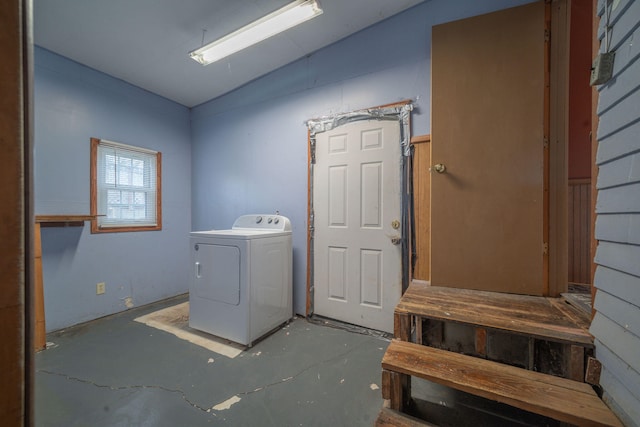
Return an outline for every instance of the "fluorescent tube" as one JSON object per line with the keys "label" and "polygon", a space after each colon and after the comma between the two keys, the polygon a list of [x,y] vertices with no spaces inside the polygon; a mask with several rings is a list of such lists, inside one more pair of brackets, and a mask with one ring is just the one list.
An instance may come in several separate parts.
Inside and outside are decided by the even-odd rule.
{"label": "fluorescent tube", "polygon": [[297,0],[235,31],[220,39],[206,45],[189,53],[190,57],[203,65],[207,65],[262,41],[323,13],[316,0]]}

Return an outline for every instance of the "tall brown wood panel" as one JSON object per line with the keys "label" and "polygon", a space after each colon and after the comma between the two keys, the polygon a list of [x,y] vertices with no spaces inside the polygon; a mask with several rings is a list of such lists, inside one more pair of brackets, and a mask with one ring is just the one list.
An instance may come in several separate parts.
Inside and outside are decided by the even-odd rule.
{"label": "tall brown wood panel", "polygon": [[430,194],[431,177],[430,168],[430,135],[424,135],[412,138],[412,144],[414,148],[413,159],[413,188],[415,228],[415,246],[414,251],[416,258],[413,273],[413,279],[426,281],[430,280]]}
{"label": "tall brown wood panel", "polygon": [[445,166],[443,173],[431,173],[431,281],[433,285],[537,295],[545,294],[544,271],[544,185],[545,49],[545,2],[531,4],[433,27],[432,46],[432,122],[431,163]]}
{"label": "tall brown wood panel", "polygon": [[32,384],[33,376],[30,311],[32,261],[31,196],[31,116],[30,112],[31,98],[30,1],[11,1],[0,4],[0,51],[2,55],[2,65],[0,69],[0,147],[0,194],[2,202],[0,206],[0,283],[2,287],[0,294],[0,340],[2,347],[0,354],[0,366],[2,370],[2,385],[0,389],[0,419],[3,426],[32,425]]}
{"label": "tall brown wood panel", "polygon": [[569,264],[568,273],[569,271],[568,282],[587,284],[591,283],[591,253],[590,249],[591,229],[591,184],[590,179],[569,180],[568,207],[569,213],[568,218],[570,226],[568,228]]}

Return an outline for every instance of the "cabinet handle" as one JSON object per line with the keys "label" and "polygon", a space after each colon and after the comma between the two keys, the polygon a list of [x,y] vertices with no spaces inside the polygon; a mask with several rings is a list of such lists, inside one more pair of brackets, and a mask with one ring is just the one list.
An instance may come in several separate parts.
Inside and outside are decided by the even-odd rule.
{"label": "cabinet handle", "polygon": [[196,278],[201,278],[201,267],[199,262],[196,262],[195,265],[195,270]]}

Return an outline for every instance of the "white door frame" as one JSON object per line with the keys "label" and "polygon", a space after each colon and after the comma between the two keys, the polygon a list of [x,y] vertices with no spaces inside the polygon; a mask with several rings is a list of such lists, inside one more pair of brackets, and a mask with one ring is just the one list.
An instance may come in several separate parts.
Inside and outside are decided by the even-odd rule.
{"label": "white door frame", "polygon": [[410,193],[409,188],[411,180],[410,159],[412,153],[410,141],[410,115],[413,108],[411,99],[396,103],[345,113],[341,113],[307,121],[308,131],[308,206],[307,229],[307,285],[306,316],[311,316],[314,312],[314,220],[313,187],[316,141],[316,137],[318,133],[329,131],[346,124],[358,121],[369,120],[396,120],[400,122],[400,138],[398,142],[402,149],[402,173],[401,178],[402,200],[401,208],[402,254],[402,292],[407,288],[410,278],[410,266],[409,257],[411,242],[411,223],[410,219],[412,210]]}

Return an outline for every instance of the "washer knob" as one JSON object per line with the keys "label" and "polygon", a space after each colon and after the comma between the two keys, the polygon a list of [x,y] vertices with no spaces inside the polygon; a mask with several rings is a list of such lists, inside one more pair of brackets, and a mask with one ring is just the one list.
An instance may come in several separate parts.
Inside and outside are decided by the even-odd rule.
{"label": "washer knob", "polygon": [[273,220],[272,218],[269,218],[268,221],[269,224],[271,224]]}
{"label": "washer knob", "polygon": [[279,218],[275,218],[274,221],[275,224],[278,224],[280,222]]}
{"label": "washer knob", "polygon": [[258,216],[256,219],[256,224],[260,224],[263,220],[262,216]]}

